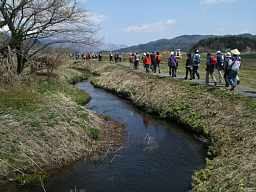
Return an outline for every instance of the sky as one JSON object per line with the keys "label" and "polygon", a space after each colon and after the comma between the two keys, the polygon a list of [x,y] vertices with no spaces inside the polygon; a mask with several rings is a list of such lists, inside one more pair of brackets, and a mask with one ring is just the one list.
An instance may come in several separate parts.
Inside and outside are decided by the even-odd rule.
{"label": "sky", "polygon": [[169,39],[180,35],[199,34],[210,34],[219,35],[234,34],[249,33],[256,34],[256,0],[80,0],[78,5],[82,8],[92,13],[92,20],[99,25],[99,29],[98,36],[106,43],[110,43],[128,45],[134,45],[164,38],[168,38]]}

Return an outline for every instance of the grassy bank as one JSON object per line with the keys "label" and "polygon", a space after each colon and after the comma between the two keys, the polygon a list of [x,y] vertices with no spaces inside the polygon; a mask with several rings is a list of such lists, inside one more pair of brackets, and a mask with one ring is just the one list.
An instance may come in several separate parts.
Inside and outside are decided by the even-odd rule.
{"label": "grassy bank", "polygon": [[90,100],[90,96],[72,85],[71,84],[87,78],[85,74],[69,68],[62,66],[53,77],[47,77],[43,75],[37,75],[31,76],[25,81],[18,82],[12,87],[5,87],[0,88],[0,167],[0,181],[5,182],[9,180],[13,180],[23,183],[44,178],[50,170],[63,167],[83,158],[90,158],[111,150],[116,144],[120,143],[122,130],[120,125],[116,123],[98,116],[82,106]]}
{"label": "grassy bank", "polygon": [[206,168],[197,172],[193,176],[193,191],[256,191],[256,163],[255,138],[256,132],[255,128],[256,122],[255,118],[256,114],[256,102],[246,98],[233,95],[226,91],[178,81],[171,79],[161,79],[155,76],[148,75],[138,72],[131,71],[127,68],[110,65],[95,65],[90,67],[91,72],[100,75],[93,80],[94,85],[109,90],[126,97],[131,100],[136,106],[143,107],[146,111],[157,113],[162,117],[168,119],[173,119],[185,125],[191,130],[199,134],[205,135],[209,140],[209,148]]}

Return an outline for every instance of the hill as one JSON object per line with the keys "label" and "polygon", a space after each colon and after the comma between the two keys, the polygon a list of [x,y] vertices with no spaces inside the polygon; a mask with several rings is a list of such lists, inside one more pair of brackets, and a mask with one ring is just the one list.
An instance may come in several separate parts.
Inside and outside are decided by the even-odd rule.
{"label": "hill", "polygon": [[194,49],[198,48],[203,51],[212,50],[223,50],[234,49],[236,48],[243,52],[249,52],[256,51],[256,37],[255,35],[245,34],[241,34],[243,35],[231,36],[225,36],[213,37],[206,39],[200,41],[193,46],[192,49]]}
{"label": "hill", "polygon": [[214,36],[206,35],[184,35],[171,39],[162,39],[155,41],[150,42],[145,44],[141,44],[134,46],[129,47],[121,49],[120,49],[117,51],[124,52],[141,52],[156,51],[163,51],[175,49],[189,50],[193,45],[197,43],[201,40],[206,39]]}
{"label": "hill", "polygon": [[256,36],[251,34],[242,34],[240,35],[229,35],[225,36],[207,35],[185,35],[181,36],[171,39],[161,39],[156,41],[152,41],[148,43],[142,44],[121,49],[117,50],[120,52],[137,52],[142,53],[140,52],[157,51],[164,51],[169,50],[182,49],[182,51],[187,51],[195,48],[210,49],[222,49],[231,48],[229,49],[237,48],[243,51],[249,50],[256,50],[255,40],[256,42]]}

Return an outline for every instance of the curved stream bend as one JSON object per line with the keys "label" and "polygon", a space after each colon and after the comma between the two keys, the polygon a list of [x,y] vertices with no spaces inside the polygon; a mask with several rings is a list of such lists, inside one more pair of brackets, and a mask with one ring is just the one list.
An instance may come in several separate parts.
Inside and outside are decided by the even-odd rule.
{"label": "curved stream bend", "polygon": [[[99,162],[79,162],[74,166],[51,178],[46,186],[47,192],[68,192],[72,191],[87,192],[154,192],[158,191],[165,192],[169,191],[178,192],[189,191],[191,188],[192,176],[194,172],[204,166],[205,150],[203,144],[193,138],[194,137],[184,132],[175,124],[154,118],[135,109],[130,103],[111,94],[103,90],[95,88],[88,82],[78,84],[80,89],[85,91],[91,95],[92,99],[88,105],[89,108],[99,114],[103,114],[109,116],[114,120],[118,121],[126,125],[127,133],[127,138],[121,149],[112,160],[107,159]],[[25,191],[40,191],[43,189],[39,188]],[[10,191],[21,191],[16,189]]]}

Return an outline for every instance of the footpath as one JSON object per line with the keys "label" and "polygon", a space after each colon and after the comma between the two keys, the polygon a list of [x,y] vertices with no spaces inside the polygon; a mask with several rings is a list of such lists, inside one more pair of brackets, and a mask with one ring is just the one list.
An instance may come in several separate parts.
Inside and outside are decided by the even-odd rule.
{"label": "footpath", "polygon": [[[234,92],[235,94],[239,94],[253,99],[256,99],[256,89],[251,88],[243,85],[238,85]],[[175,78],[174,79],[182,81],[191,81],[193,83],[202,85],[206,85],[205,81],[204,79],[198,80],[199,79],[191,80],[184,80],[184,76],[179,75]],[[161,77],[162,78],[173,78],[167,73],[158,73],[154,74],[157,75]],[[217,87],[220,88],[226,89],[224,84],[218,84]],[[126,66],[130,66],[132,68],[129,63],[117,63]],[[214,83],[212,82],[210,82],[210,84],[206,86],[209,86],[214,87]],[[144,72],[145,72],[143,68],[140,66],[138,70]],[[152,75],[152,72],[151,73]]]}

